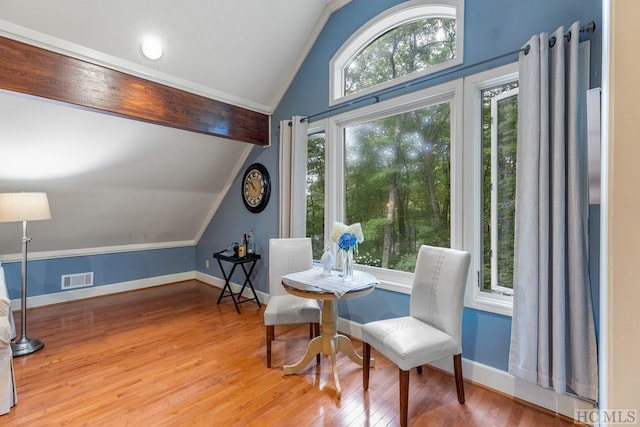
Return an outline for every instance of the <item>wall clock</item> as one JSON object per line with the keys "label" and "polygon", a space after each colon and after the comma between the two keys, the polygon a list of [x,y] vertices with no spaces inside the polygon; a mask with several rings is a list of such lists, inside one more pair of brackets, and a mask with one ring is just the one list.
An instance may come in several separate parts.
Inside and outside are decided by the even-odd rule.
{"label": "wall clock", "polygon": [[259,213],[265,208],[269,200],[271,187],[270,177],[268,171],[265,166],[259,163],[254,163],[247,168],[244,173],[241,185],[242,197],[246,208],[253,213]]}

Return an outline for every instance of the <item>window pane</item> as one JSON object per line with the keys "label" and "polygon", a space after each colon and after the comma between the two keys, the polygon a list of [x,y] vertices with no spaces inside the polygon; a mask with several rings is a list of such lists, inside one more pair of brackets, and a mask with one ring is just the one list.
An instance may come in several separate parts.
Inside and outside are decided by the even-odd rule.
{"label": "window pane", "polygon": [[515,194],[517,131],[517,114],[518,108],[517,81],[483,91],[483,203],[483,290],[490,291],[502,288],[513,289],[513,271]]}
{"label": "window pane", "polygon": [[368,122],[345,128],[345,192],[346,220],[348,224],[358,222],[362,224],[365,240],[359,247],[356,263],[410,272],[414,271],[417,253],[421,244],[450,247],[450,106],[448,102],[424,108]]}
{"label": "window pane", "polygon": [[362,90],[427,68],[452,59],[456,57],[456,20],[451,18],[427,18],[399,26],[382,35],[365,48],[345,67],[344,78],[344,94],[348,95]]}
{"label": "window pane", "polygon": [[306,235],[312,239],[313,258],[319,261],[324,251],[324,237],[325,171],[325,132],[308,135],[307,148],[307,177],[306,228]]}

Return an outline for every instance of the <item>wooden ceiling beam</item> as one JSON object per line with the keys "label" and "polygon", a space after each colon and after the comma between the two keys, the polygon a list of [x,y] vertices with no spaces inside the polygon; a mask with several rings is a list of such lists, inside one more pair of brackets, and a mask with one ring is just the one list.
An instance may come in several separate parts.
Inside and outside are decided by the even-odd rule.
{"label": "wooden ceiling beam", "polygon": [[92,110],[166,126],[265,146],[269,144],[269,119],[268,115],[249,110],[151,81],[82,60],[74,58],[0,36],[0,88],[11,91],[71,104]]}

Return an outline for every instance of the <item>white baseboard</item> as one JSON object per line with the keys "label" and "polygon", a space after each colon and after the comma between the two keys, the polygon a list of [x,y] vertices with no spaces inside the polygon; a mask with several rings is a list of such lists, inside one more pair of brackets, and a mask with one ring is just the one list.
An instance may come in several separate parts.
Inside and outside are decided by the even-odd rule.
{"label": "white baseboard", "polygon": [[[580,399],[558,394],[553,391],[519,380],[506,372],[474,361],[463,358],[463,371],[465,379],[563,415],[573,419],[576,410],[589,410],[597,408],[594,404]],[[224,280],[198,271],[187,272],[88,288],[84,288],[50,294],[31,297],[27,298],[27,307],[35,307],[134,290],[187,280],[196,279],[206,284],[220,288],[224,287]],[[338,318],[338,331],[361,340],[362,336],[361,324],[342,318]],[[434,367],[449,372],[453,372],[451,359],[448,358],[431,363]],[[266,304],[269,298],[268,294],[256,290],[260,302]],[[20,299],[11,300],[12,309],[20,310]],[[240,292],[241,285],[232,282],[231,286],[234,292]],[[245,289],[243,296],[249,298],[253,297],[250,289]]]}
{"label": "white baseboard", "polygon": [[[104,285],[82,288],[43,295],[27,297],[27,308],[36,307],[66,302],[82,299],[147,288],[196,278],[196,271],[186,272],[118,283],[108,285]],[[21,310],[21,299],[13,299],[11,305],[13,310]]]}
{"label": "white baseboard", "polygon": [[[195,279],[212,286],[220,288],[224,287],[224,280],[207,274],[196,271],[186,272],[143,279],[106,285],[96,286],[36,296],[27,297],[27,308],[43,306],[99,296],[112,294],[163,285],[176,282]],[[264,303],[268,302],[269,295],[260,291],[256,290],[256,293],[260,302]],[[21,310],[21,303],[20,299],[13,299],[10,304],[13,310]],[[241,285],[231,281],[232,290],[237,293],[241,290]],[[246,288],[242,295],[248,298],[254,298],[250,289]]]}
{"label": "white baseboard", "polygon": [[[570,418],[574,420],[576,410],[591,410],[598,407],[590,402],[569,396],[559,394],[551,390],[521,380],[504,371],[470,360],[462,358],[464,378],[473,382],[533,404]],[[362,340],[362,333],[361,324],[340,318],[338,318],[338,330],[355,338]],[[447,372],[453,373],[452,358],[446,358],[429,364]]]}

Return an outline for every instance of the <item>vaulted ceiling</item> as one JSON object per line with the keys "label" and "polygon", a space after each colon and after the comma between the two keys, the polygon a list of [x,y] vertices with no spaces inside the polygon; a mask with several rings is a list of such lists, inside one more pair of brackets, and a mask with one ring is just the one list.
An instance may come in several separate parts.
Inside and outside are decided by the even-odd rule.
{"label": "vaulted ceiling", "polygon": [[[189,244],[195,243],[213,215],[254,145],[247,143],[104,114],[53,101],[9,91],[0,91],[0,192],[44,191],[48,193],[53,217],[51,221],[30,223],[30,228],[36,237],[29,251],[58,251],[94,248]],[[186,2],[160,2],[149,0],[112,0],[108,2],[23,0],[0,0],[0,36],[15,40],[246,109],[268,115],[272,113],[330,13],[345,4],[349,0],[234,0],[190,0]],[[20,226],[0,222],[0,260],[12,259],[19,251]],[[157,61],[148,60],[140,54],[140,40],[149,35],[156,37],[164,46],[164,55]]]}

